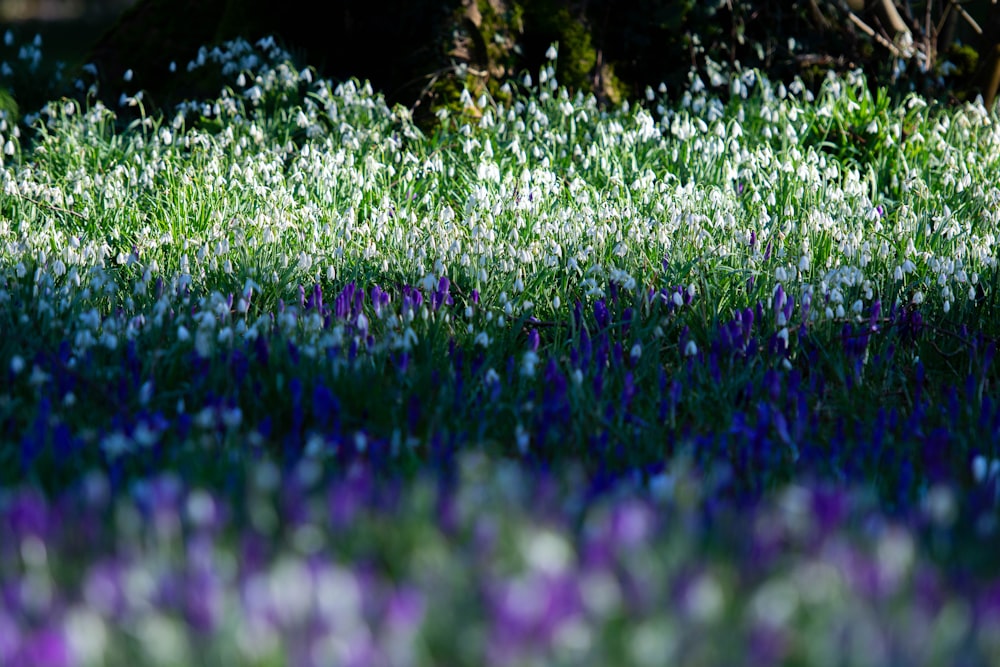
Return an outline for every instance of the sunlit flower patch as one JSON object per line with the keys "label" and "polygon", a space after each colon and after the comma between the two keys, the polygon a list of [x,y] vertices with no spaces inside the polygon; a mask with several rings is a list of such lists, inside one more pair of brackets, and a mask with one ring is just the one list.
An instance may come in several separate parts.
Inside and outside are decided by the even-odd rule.
{"label": "sunlit flower patch", "polygon": [[996,231],[1000,216],[1000,125],[980,104],[943,110],[914,95],[898,102],[870,92],[861,73],[830,79],[816,93],[751,72],[707,86],[696,74],[678,102],[650,89],[645,103],[608,110],[557,85],[552,66],[510,90],[512,103],[468,96],[426,132],[362,83],[323,81],[266,40],[201,51],[188,66],[220,77],[219,98],[186,102],[163,116],[146,113],[141,91],[128,91],[113,110],[93,98],[53,101],[23,124],[0,117],[0,441],[0,595],[0,664],[766,664],[784,662],[872,665],[959,660],[984,665],[997,655],[996,565],[981,555],[997,540],[1000,408],[996,394]]}

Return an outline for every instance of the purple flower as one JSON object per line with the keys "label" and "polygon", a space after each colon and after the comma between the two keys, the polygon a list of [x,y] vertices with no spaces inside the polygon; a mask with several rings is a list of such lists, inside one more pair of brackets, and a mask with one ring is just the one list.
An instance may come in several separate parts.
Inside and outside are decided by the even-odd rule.
{"label": "purple flower", "polygon": [[540,336],[538,330],[533,328],[528,335],[528,347],[529,351],[533,352],[537,352],[539,346],[540,340]]}
{"label": "purple flower", "polygon": [[596,322],[602,328],[609,326],[611,319],[610,313],[603,299],[600,299],[595,302],[593,309]]}
{"label": "purple flower", "polygon": [[450,288],[450,280],[445,276],[441,276],[439,280],[437,288],[431,297],[431,302],[433,310],[437,311],[442,305],[453,305],[453,300],[449,292]]}
{"label": "purple flower", "polygon": [[13,665],[56,667],[68,667],[74,664],[69,647],[64,636],[52,628],[45,627],[36,631],[24,639],[21,647],[20,656],[13,661]]}

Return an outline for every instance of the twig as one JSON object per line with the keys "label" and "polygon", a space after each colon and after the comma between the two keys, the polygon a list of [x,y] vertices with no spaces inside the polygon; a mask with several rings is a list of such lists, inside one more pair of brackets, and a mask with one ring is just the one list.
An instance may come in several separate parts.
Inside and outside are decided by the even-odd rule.
{"label": "twig", "polygon": [[40,207],[44,207],[48,209],[73,216],[83,221],[87,221],[87,217],[80,213],[45,201],[35,199],[26,195],[21,195],[20,197],[28,202]]}
{"label": "twig", "polygon": [[[955,4],[956,9],[960,14],[970,25],[977,34],[981,35],[983,34],[983,30],[979,24],[974,19],[960,4],[956,3]],[[996,1],[994,0],[994,5]]]}
{"label": "twig", "polygon": [[864,32],[877,41],[897,57],[903,58],[904,54],[891,42],[883,36],[879,34],[853,12],[848,12],[848,18],[859,28]]}

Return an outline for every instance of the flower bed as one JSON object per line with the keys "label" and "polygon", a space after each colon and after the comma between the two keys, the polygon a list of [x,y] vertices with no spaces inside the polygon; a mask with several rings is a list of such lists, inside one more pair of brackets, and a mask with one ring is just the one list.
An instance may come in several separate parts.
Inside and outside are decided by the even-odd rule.
{"label": "flower bed", "polygon": [[869,92],[862,74],[830,79],[817,94],[748,72],[710,91],[696,75],[678,108],[650,89],[647,104],[609,110],[557,86],[550,66],[511,92],[513,103],[465,97],[465,111],[426,135],[362,84],[317,81],[267,41],[201,52],[187,67],[209,69],[227,83],[218,99],[185,103],[169,118],[145,117],[141,92],[123,96],[121,116],[97,103],[53,102],[33,118],[31,134],[1,120],[0,339],[0,517],[7,537],[0,548],[0,664],[661,664],[767,664],[989,663],[998,653],[995,548],[999,413],[996,398],[996,230],[1000,215],[1000,127],[981,105],[939,110],[915,95],[897,103]]}

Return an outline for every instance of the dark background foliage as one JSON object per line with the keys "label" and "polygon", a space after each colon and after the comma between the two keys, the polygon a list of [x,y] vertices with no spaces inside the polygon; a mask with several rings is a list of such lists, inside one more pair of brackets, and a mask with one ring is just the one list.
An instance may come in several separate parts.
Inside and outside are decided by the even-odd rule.
{"label": "dark background foliage", "polygon": [[[183,69],[199,48],[239,36],[252,40],[272,34],[304,64],[315,66],[322,75],[337,79],[367,79],[391,101],[414,108],[425,120],[439,105],[456,105],[462,88],[499,95],[502,84],[524,71],[537,72],[551,43],[559,42],[558,78],[563,85],[594,93],[603,104],[641,96],[647,87],[665,83],[670,91],[678,94],[692,70],[725,72],[740,67],[759,67],[773,79],[790,80],[796,76],[815,87],[828,71],[864,67],[872,82],[899,94],[914,90],[943,101],[964,100],[981,93],[991,102],[997,85],[1000,6],[987,0],[908,2],[891,3],[887,0],[812,0],[800,2],[773,0],[381,0],[288,0],[138,0],[108,25],[108,14],[94,11],[104,4],[119,9],[123,0],[92,0],[74,38],[68,38],[64,21],[13,26],[29,39],[28,29],[52,34],[45,48],[70,61],[69,71],[30,91],[26,82],[4,82],[23,114],[45,99],[85,61],[99,65],[102,95],[109,103],[118,99],[125,70],[135,72],[129,88],[147,90],[146,105],[167,106],[186,97],[215,94],[208,83]],[[896,27],[908,30],[914,57],[899,57],[906,38]]]}

